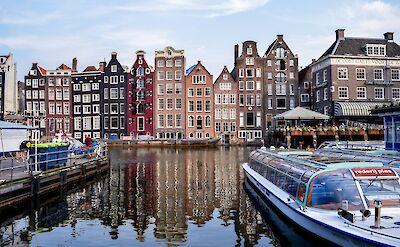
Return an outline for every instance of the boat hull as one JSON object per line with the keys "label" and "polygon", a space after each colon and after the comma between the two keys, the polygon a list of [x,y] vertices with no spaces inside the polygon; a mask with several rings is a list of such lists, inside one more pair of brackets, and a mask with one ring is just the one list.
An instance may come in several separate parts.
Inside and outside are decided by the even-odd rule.
{"label": "boat hull", "polygon": [[343,230],[338,229],[328,225],[323,222],[319,221],[308,216],[297,206],[297,203],[286,202],[288,197],[282,194],[278,195],[274,191],[281,190],[269,181],[260,181],[256,175],[260,176],[245,163],[243,167],[247,178],[250,183],[253,184],[257,191],[261,196],[267,200],[286,217],[301,228],[309,232],[338,245],[343,246],[396,246],[393,245],[382,243],[376,241],[352,234]]}

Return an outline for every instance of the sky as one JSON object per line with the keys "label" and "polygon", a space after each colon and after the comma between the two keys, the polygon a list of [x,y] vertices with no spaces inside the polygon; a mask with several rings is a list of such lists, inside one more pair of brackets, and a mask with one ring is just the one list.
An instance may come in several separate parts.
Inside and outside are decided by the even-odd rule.
{"label": "sky", "polygon": [[70,66],[73,57],[78,57],[78,70],[83,70],[86,66],[95,65],[104,60],[109,61],[113,51],[118,52],[118,59],[124,65],[131,67],[134,63],[136,50],[143,50],[147,52],[147,61],[154,65],[154,51],[161,50],[166,46],[172,46],[176,49],[184,49],[187,60],[186,64],[187,68],[200,60],[216,79],[225,64],[231,70],[233,66],[233,53],[234,45],[249,40],[257,41],[259,56],[263,55],[268,47],[276,38],[276,34],[283,34],[285,39],[293,53],[298,54],[300,67],[310,63],[312,58],[318,58],[335,40],[335,29],[346,28],[345,36],[354,37],[383,37],[383,33],[390,31],[395,32],[395,41],[400,41],[400,1],[392,0],[305,0],[143,0],[71,0],[65,1],[43,0],[0,0],[0,55],[13,53],[18,65],[18,79],[22,80],[29,70],[32,62],[37,62],[46,69],[56,69],[62,62]]}

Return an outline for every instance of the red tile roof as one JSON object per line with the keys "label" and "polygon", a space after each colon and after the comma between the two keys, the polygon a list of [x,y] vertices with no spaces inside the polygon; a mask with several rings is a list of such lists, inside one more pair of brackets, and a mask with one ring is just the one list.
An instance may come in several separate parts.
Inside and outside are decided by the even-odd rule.
{"label": "red tile roof", "polygon": [[58,68],[58,69],[65,70],[71,69],[71,68],[64,64],[61,64]]}
{"label": "red tile roof", "polygon": [[42,76],[43,74],[43,76],[46,75],[46,70],[43,68],[39,66],[37,66]]}
{"label": "red tile roof", "polygon": [[95,66],[90,66],[86,67],[86,68],[83,72],[98,71]]}

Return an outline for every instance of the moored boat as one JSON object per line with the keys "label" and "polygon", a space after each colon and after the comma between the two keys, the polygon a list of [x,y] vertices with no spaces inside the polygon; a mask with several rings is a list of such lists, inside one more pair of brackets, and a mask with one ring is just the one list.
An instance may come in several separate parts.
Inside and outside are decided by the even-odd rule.
{"label": "moored boat", "polygon": [[304,151],[268,151],[264,148],[255,151],[250,154],[248,163],[242,164],[248,179],[257,189],[260,194],[268,200],[287,217],[301,227],[310,232],[341,246],[368,246],[372,245],[389,246],[400,246],[400,187],[398,170],[385,166],[380,162],[373,162],[351,159],[324,156]]}

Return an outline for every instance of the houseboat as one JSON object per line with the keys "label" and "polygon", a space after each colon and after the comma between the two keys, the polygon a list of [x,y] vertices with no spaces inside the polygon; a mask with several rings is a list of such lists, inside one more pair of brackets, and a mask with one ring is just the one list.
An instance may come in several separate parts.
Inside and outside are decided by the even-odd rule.
{"label": "houseboat", "polygon": [[341,246],[400,246],[400,196],[399,169],[384,166],[381,162],[374,162],[336,157],[328,157],[305,151],[282,151],[268,150],[264,147],[251,153],[248,162],[243,165],[246,176],[262,196],[268,200],[285,216],[299,226],[316,235]]}

